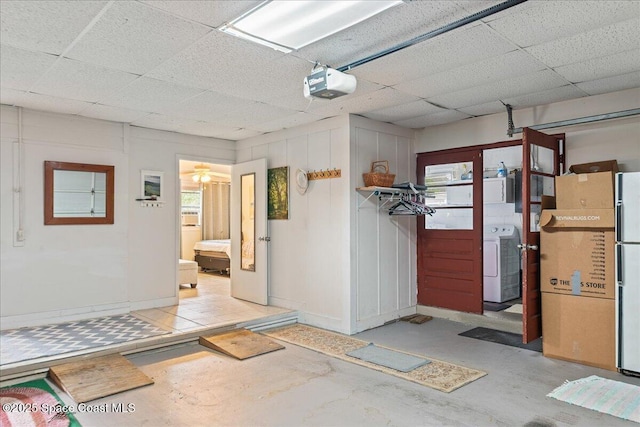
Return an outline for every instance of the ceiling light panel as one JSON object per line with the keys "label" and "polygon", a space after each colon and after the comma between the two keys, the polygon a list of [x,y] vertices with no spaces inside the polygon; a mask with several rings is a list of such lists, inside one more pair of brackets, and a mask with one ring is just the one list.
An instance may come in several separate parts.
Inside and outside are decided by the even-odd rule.
{"label": "ceiling light panel", "polygon": [[262,44],[287,53],[327,37],[376,15],[389,8],[401,3],[403,1],[269,1],[263,3],[246,14],[220,28],[224,32]]}

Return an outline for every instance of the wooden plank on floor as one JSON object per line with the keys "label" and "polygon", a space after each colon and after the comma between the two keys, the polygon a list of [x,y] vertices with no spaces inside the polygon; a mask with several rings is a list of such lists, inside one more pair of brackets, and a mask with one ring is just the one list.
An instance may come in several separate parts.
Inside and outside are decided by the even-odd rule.
{"label": "wooden plank on floor", "polygon": [[153,381],[132,363],[120,354],[113,354],[51,367],[49,371],[49,377],[56,385],[67,393],[77,403],[82,403],[147,385],[153,384]]}
{"label": "wooden plank on floor", "polygon": [[264,336],[245,329],[241,329],[225,333],[206,337],[202,336],[199,339],[199,343],[204,346],[223,353],[238,359],[242,360],[284,348],[285,347],[272,340]]}

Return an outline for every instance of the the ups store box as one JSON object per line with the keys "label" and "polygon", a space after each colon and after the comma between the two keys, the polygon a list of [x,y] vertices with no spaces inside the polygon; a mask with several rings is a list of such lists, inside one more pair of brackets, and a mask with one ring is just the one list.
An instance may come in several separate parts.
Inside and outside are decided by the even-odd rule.
{"label": "the ups store box", "polygon": [[540,219],[541,232],[540,239],[540,289],[544,292],[609,299],[615,299],[615,282],[614,255],[615,247],[614,224],[614,209],[600,209],[558,210],[543,210]]}
{"label": "the ups store box", "polygon": [[599,162],[575,165],[571,166],[570,170],[574,174],[555,177],[556,197],[556,205],[557,209],[614,209],[614,177],[618,170],[617,160]]}
{"label": "the ups store box", "polygon": [[543,356],[570,361],[614,371],[616,370],[615,347],[615,300],[611,299],[584,297],[554,293],[542,292],[542,322]]}

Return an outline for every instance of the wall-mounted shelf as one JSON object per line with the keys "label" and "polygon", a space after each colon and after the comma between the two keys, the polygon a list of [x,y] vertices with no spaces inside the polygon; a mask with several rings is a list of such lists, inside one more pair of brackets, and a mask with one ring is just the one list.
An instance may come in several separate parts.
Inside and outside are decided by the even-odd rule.
{"label": "wall-mounted shelf", "polygon": [[356,188],[356,191],[362,194],[365,198],[358,206],[359,209],[369,200],[373,197],[377,197],[383,203],[377,208],[379,209],[384,207],[394,201],[402,200],[403,196],[412,195],[420,195],[425,198],[426,188],[422,187],[416,188],[415,184],[407,183],[406,188],[394,187],[381,187],[373,186]]}

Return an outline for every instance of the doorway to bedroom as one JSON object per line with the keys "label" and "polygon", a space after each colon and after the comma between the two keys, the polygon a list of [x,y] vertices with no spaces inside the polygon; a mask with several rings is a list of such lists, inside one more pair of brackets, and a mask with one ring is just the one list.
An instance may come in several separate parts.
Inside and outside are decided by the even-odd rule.
{"label": "doorway to bedroom", "polygon": [[180,300],[200,297],[204,294],[229,295],[230,253],[230,196],[231,166],[191,160],[179,160],[180,196],[181,204],[179,216],[180,230],[179,276],[180,286]]}

